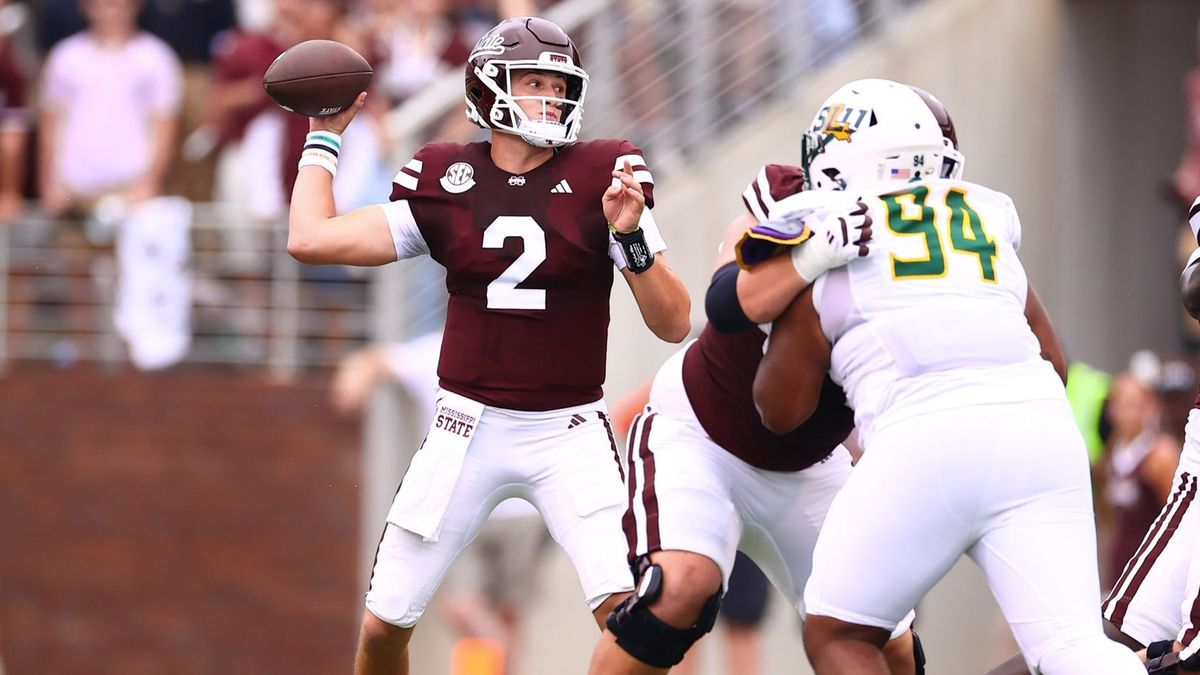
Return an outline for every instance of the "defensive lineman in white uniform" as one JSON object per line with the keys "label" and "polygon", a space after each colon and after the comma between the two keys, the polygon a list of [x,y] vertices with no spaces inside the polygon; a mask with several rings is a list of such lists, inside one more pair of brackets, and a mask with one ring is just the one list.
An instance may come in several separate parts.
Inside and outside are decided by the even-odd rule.
{"label": "defensive lineman in white uniform", "polygon": [[814,189],[843,190],[847,199],[861,198],[868,205],[880,253],[824,275],[777,322],[755,384],[755,400],[768,427],[778,432],[803,421],[813,403],[811,389],[789,377],[789,361],[815,350],[829,350],[833,378],[845,388],[866,453],[831,506],[816,547],[812,574],[803,597],[809,613],[804,642],[817,673],[886,673],[878,648],[896,624],[965,552],[983,569],[1032,670],[1046,675],[1144,673],[1134,654],[1104,637],[1097,610],[1100,600],[1087,452],[1071,415],[1060,377],[1065,367],[1054,333],[1015,253],[1021,239],[1020,223],[1011,201],[1001,193],[957,179],[963,161],[916,89],[885,80],[862,80],[839,88],[820,110],[808,134],[808,177]]}

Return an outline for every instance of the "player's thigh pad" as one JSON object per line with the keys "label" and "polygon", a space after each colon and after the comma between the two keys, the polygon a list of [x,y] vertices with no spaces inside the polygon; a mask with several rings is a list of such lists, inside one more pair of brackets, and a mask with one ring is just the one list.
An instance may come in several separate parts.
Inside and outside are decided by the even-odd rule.
{"label": "player's thigh pad", "polygon": [[648,411],[638,416],[631,429],[627,453],[628,510],[625,515],[625,527],[634,556],[664,550],[681,550],[707,556],[721,568],[725,588],[731,575],[741,532],[741,522],[730,493],[739,471],[750,468],[711,441],[696,422],[681,421],[673,416]]}
{"label": "player's thigh pad", "polygon": [[527,459],[528,480],[533,492],[532,501],[540,510],[551,534],[564,550],[574,565],[589,607],[594,610],[611,594],[633,590],[633,578],[627,562],[628,545],[622,527],[626,496],[621,458],[603,402],[539,414],[546,418],[526,428],[532,438],[521,447]]}

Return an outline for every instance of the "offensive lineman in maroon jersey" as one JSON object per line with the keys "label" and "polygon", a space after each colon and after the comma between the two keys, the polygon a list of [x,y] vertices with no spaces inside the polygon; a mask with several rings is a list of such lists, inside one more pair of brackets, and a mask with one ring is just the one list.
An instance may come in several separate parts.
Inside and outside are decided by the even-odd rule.
{"label": "offensive lineman in maroon jersey", "polygon": [[439,371],[438,407],[427,438],[414,457],[389,513],[367,593],[356,663],[356,673],[408,672],[407,647],[414,627],[451,561],[473,538],[494,506],[508,497],[523,497],[539,508],[550,531],[573,561],[597,624],[634,588],[619,524],[625,503],[620,463],[602,394],[614,262],[631,288],[647,326],[661,339],[679,343],[689,332],[690,299],[661,252],[665,248],[651,214],[653,178],[640,151],[626,140],[576,142],[588,80],[572,41],[557,25],[539,18],[521,17],[501,22],[478,41],[466,67],[467,116],[492,132],[490,143],[428,144],[395,176],[391,202],[336,217],[331,188],[341,133],[364,102],[364,94],[349,111],[313,121],[291,205],[288,251],[303,262],[378,265],[427,253],[446,268],[450,297]]}
{"label": "offensive lineman in maroon jersey", "polygon": [[[593,675],[620,673],[661,673],[678,663],[692,644],[711,629],[739,548],[755,560],[801,614],[801,597],[810,569],[813,544],[833,496],[846,480],[851,466],[850,454],[841,443],[853,429],[853,418],[840,388],[827,378],[825,362],[794,364],[824,382],[817,411],[807,424],[783,436],[764,428],[753,402],[752,387],[768,333],[747,321],[734,320],[720,295],[736,291],[735,245],[750,227],[774,212],[776,203],[802,190],[803,176],[799,168],[768,164],[743,196],[748,212],[733,221],[727,229],[708,296],[709,323],[698,338],[671,357],[657,372],[648,404],[630,428],[626,463],[629,503],[623,522],[639,584],[637,599],[625,602],[609,619],[609,632],[603,635],[590,669]],[[893,674],[921,672],[922,655],[914,646],[909,620],[899,625],[887,652]],[[786,263],[756,266],[757,274],[770,274],[772,288],[802,290],[809,282],[795,273],[788,255],[778,257]],[[870,222],[847,214],[843,220],[857,223],[862,233],[855,241],[843,240],[849,260],[860,255],[859,245],[870,238]],[[828,222],[811,224],[816,244]]]}

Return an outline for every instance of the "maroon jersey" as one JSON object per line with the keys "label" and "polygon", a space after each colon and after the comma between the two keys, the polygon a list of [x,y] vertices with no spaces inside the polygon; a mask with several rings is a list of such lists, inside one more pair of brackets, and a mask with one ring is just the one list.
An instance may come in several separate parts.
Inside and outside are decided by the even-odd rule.
{"label": "maroon jersey", "polygon": [[843,390],[826,376],[817,407],[812,416],[798,428],[784,435],[777,435],[764,427],[753,402],[753,382],[763,351],[766,335],[755,326],[734,334],[722,334],[707,325],[696,342],[688,351],[683,362],[683,383],[693,410],[704,429],[714,442],[740,459],[760,469],[776,471],[799,471],[824,459],[854,429],[853,412],[846,406]]}
{"label": "maroon jersey", "polygon": [[9,39],[0,39],[0,130],[26,130],[31,123],[27,97],[27,79],[23,70],[18,62]]}
{"label": "maroon jersey", "polygon": [[[807,422],[788,434],[778,436],[764,427],[753,402],[753,382],[762,356],[766,335],[755,326],[734,334],[722,334],[708,325],[686,355],[683,366],[683,382],[690,402],[699,421],[713,441],[742,460],[760,469],[780,471],[797,471],[823,460],[853,429],[853,413],[845,404],[844,392],[826,376],[816,410]],[[749,213],[763,221],[775,202],[803,190],[803,171],[797,167],[769,163],[761,168],[742,196]]]}
{"label": "maroon jersey", "polygon": [[645,192],[647,208],[653,205],[652,179],[639,150],[627,141],[599,140],[572,144],[559,149],[549,161],[523,175],[514,175],[493,165],[488,143],[426,145],[396,177],[391,200],[405,202],[431,256],[446,269],[449,304],[438,374],[443,388],[490,405],[517,410],[548,410],[593,402],[601,398],[605,372],[609,303],[614,266],[609,254],[609,232],[601,204],[602,195],[612,182],[612,171],[628,158]]}

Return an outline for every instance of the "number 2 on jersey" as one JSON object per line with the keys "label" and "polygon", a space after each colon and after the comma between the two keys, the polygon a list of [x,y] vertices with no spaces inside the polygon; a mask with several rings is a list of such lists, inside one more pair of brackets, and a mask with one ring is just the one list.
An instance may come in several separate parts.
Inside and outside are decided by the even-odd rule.
{"label": "number 2 on jersey", "polygon": [[524,251],[494,280],[487,286],[487,308],[494,309],[546,310],[545,289],[519,288],[515,287],[528,278],[546,258],[546,241],[544,232],[533,218],[526,216],[499,216],[484,230],[483,247],[489,249],[501,249],[508,237],[521,238]]}
{"label": "number 2 on jersey", "polygon": [[[899,235],[923,235],[927,253],[926,258],[906,259],[891,254],[894,279],[919,278],[935,278],[946,276],[947,266],[941,230],[937,226],[939,220],[948,223],[951,248],[956,252],[977,256],[982,280],[996,282],[995,262],[997,248],[994,240],[987,235],[980,216],[966,201],[966,194],[962,189],[952,188],[946,194],[944,207],[950,216],[939,218],[941,210],[925,204],[930,188],[920,186],[906,192],[881,196],[887,208],[887,227]],[[906,206],[918,207],[920,215],[905,215]]]}

